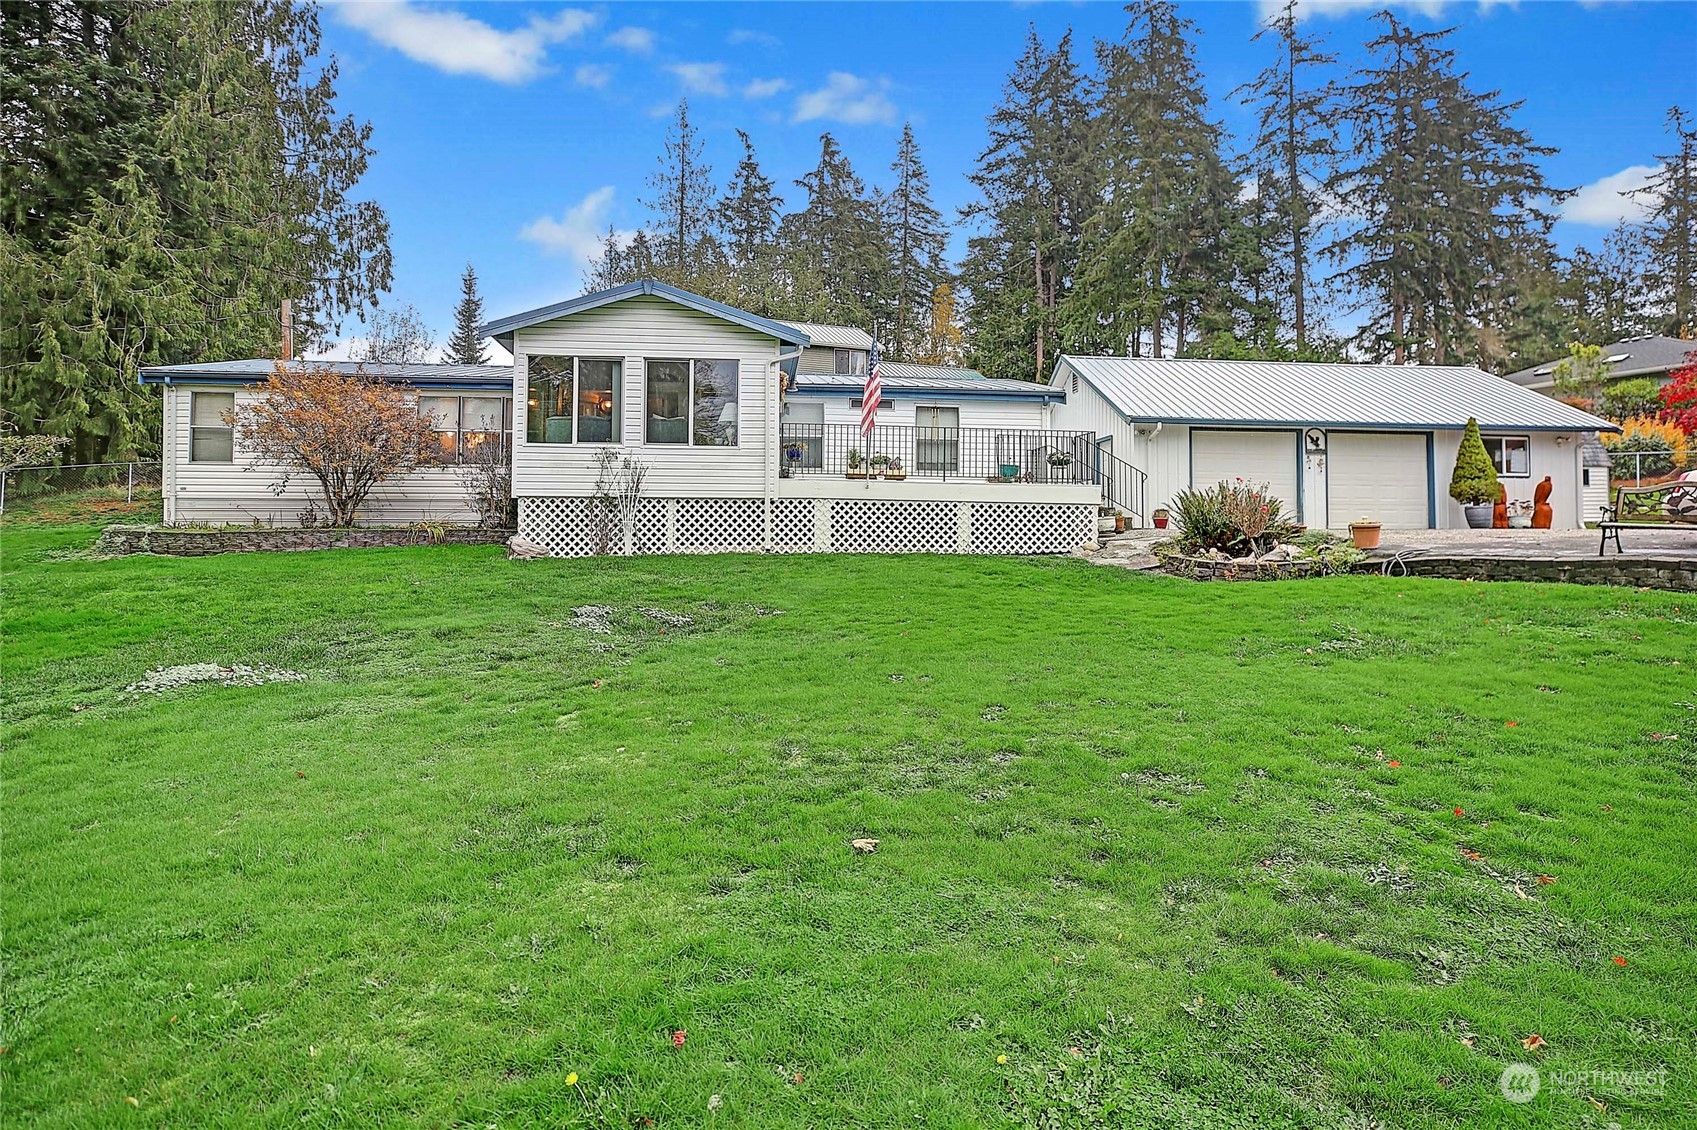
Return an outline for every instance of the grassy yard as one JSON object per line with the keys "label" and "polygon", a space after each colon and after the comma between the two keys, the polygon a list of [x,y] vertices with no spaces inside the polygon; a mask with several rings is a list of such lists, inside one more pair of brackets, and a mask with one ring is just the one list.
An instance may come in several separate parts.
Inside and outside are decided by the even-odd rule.
{"label": "grassy yard", "polygon": [[[5,533],[2,1122],[40,1126],[964,1126],[1621,1127],[1697,1125],[1697,839],[1691,809],[1697,762],[1697,607],[1676,593],[1373,579],[1202,586],[1062,561],[847,557],[650,559],[508,564],[495,549],[408,549],[200,559],[87,560],[92,528],[12,525]],[[276,666],[305,681],[123,693],[153,667],[206,661]],[[1544,1089],[1526,1106],[1504,1101],[1498,1078],[1516,1060],[1542,1068]],[[1659,1093],[1573,1074],[1666,1069]]]}

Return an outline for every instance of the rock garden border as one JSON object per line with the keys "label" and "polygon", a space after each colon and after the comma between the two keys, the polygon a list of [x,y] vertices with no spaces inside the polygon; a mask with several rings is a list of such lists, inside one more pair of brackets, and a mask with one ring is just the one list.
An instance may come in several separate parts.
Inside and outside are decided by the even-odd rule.
{"label": "rock garden border", "polygon": [[503,545],[515,533],[511,529],[427,522],[401,526],[377,526],[344,528],[224,527],[215,528],[117,524],[106,527],[94,545],[94,553],[105,556],[144,554],[197,557],[229,553],[306,551],[332,549],[405,547],[428,545]]}

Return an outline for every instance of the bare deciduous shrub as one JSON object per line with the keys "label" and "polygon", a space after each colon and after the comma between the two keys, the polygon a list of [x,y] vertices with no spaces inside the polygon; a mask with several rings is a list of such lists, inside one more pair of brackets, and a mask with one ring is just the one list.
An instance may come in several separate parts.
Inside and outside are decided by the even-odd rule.
{"label": "bare deciduous shrub", "polygon": [[624,552],[623,533],[634,522],[648,468],[638,460],[616,449],[603,448],[597,456],[598,474],[593,501],[593,511],[597,527],[597,552],[603,554],[615,552],[615,532],[618,536],[617,552]]}
{"label": "bare deciduous shrub", "polygon": [[496,441],[479,443],[471,447],[459,473],[469,505],[478,516],[479,524],[490,528],[512,528],[516,523],[516,505],[512,495],[512,469],[510,451],[505,443]]}

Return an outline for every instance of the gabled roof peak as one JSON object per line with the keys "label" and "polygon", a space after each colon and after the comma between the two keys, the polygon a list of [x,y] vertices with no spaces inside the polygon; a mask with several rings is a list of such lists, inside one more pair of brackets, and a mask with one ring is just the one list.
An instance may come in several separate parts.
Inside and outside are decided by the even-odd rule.
{"label": "gabled roof peak", "polygon": [[657,296],[697,311],[773,337],[782,342],[803,347],[810,344],[809,336],[789,325],[761,317],[657,280],[648,278],[485,323],[477,329],[480,336],[495,338],[509,345],[513,333],[520,329],[640,296]]}

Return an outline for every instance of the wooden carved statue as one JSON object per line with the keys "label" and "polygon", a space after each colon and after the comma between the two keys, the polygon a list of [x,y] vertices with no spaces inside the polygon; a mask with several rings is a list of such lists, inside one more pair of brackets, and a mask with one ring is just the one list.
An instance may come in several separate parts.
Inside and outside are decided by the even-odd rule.
{"label": "wooden carved statue", "polygon": [[1551,478],[1547,475],[1534,490],[1534,508],[1531,526],[1536,529],[1550,529],[1553,521],[1553,509],[1548,501],[1553,489]]}
{"label": "wooden carved statue", "polygon": [[1492,528],[1497,529],[1508,529],[1509,525],[1505,489],[1499,481],[1497,485],[1497,498],[1493,507]]}

